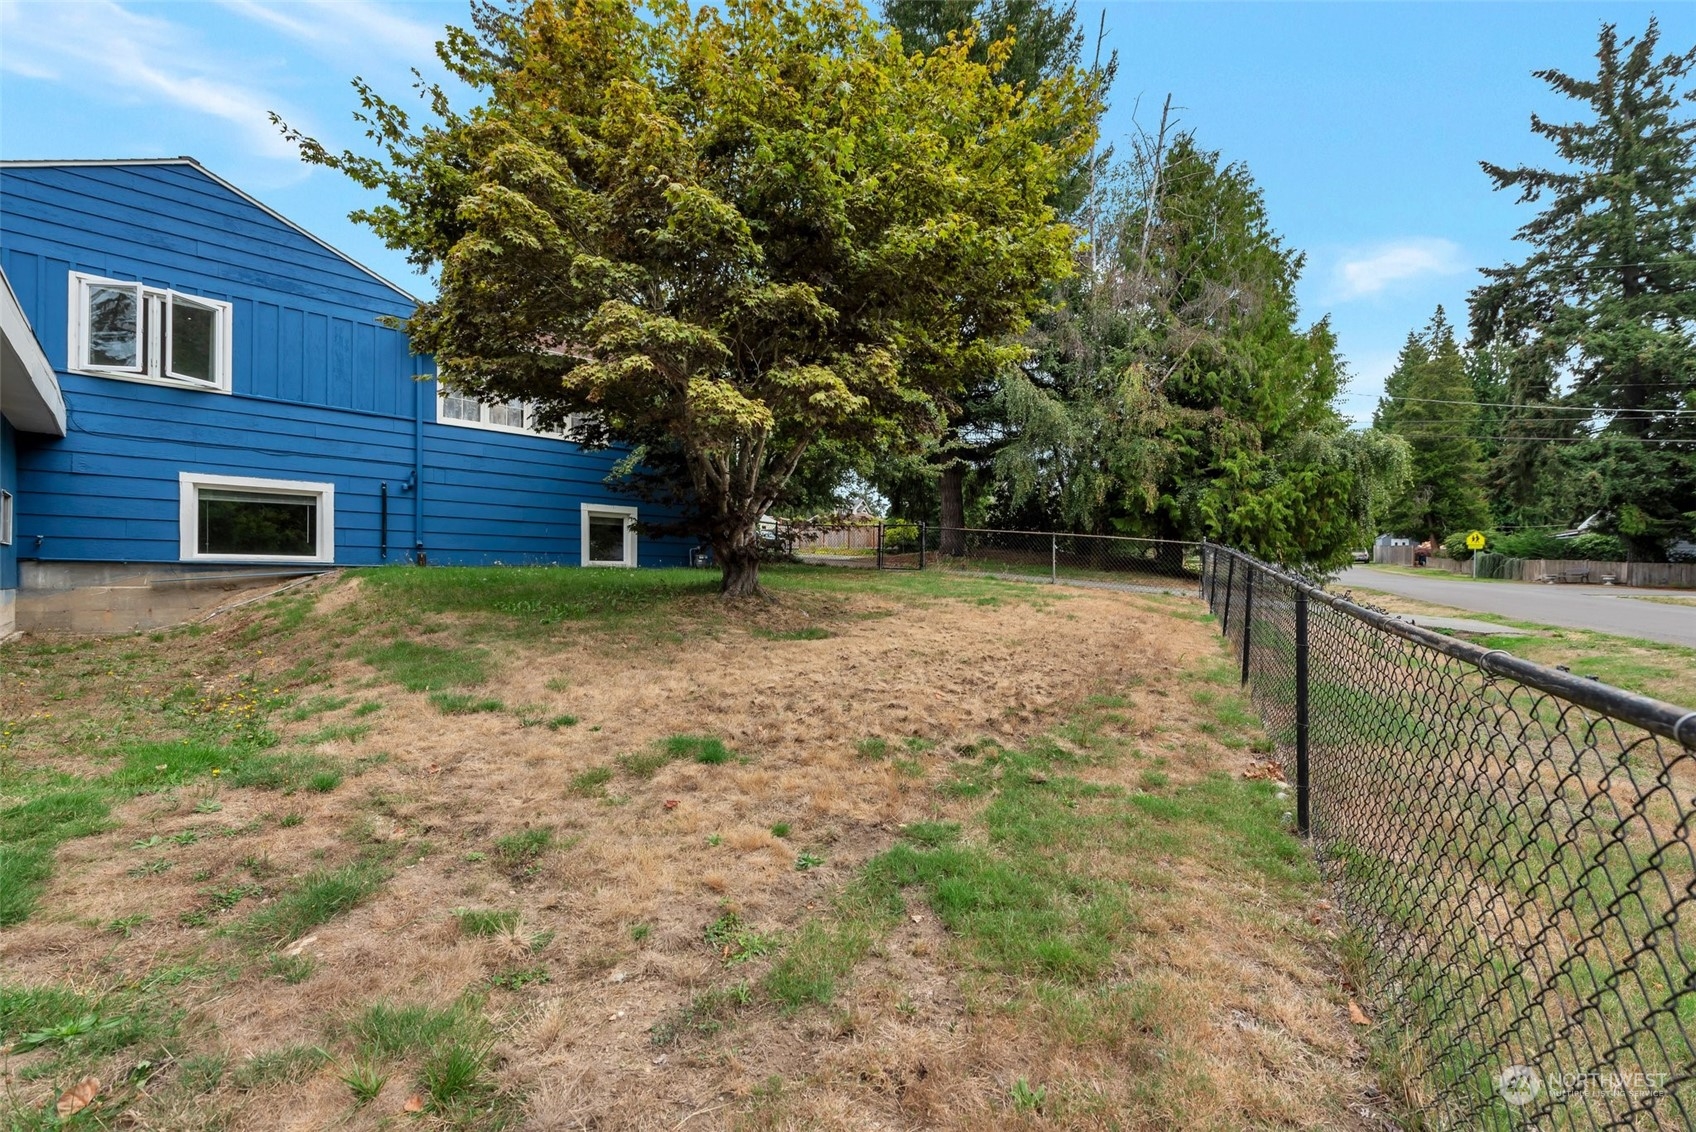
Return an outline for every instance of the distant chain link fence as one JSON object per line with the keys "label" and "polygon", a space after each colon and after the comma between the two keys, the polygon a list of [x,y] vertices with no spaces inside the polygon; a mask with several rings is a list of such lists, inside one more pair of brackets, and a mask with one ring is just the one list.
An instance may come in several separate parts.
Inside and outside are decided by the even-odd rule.
{"label": "distant chain link fence", "polygon": [[945,527],[894,520],[875,524],[793,524],[783,529],[792,552],[805,558],[887,569],[940,569],[1089,585],[1193,589],[1201,567],[1198,543],[1118,536]]}
{"label": "distant chain link fence", "polygon": [[1399,1038],[1388,1055],[1405,1103],[1426,1128],[1696,1128],[1696,930],[1681,921],[1696,914],[1696,713],[1423,629],[1356,605],[1240,553],[1204,544],[1200,588],[1241,663],[1241,673],[1295,784],[1296,824],[1309,833],[1347,919],[1364,943],[1368,988]]}

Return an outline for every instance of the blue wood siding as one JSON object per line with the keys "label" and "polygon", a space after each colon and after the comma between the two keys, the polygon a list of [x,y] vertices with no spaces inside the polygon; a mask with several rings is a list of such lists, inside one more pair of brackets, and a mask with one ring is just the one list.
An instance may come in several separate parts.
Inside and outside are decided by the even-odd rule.
{"label": "blue wood siding", "polygon": [[[18,491],[17,484],[16,434],[9,422],[0,416],[0,490],[11,492],[16,496]],[[18,584],[17,541],[16,537],[11,545],[0,545],[0,590],[16,589]]]}
{"label": "blue wood siding", "polygon": [[[8,438],[17,455],[18,541],[24,555],[59,561],[178,562],[181,471],[334,483],[337,563],[359,566],[383,561],[380,484],[388,483],[387,561],[408,561],[418,544],[435,564],[578,563],[581,502],[632,503],[603,482],[619,453],[588,453],[560,440],[437,424],[429,361],[411,356],[405,336],[378,320],[412,313],[411,300],[187,164],[0,168],[0,262],[61,381],[70,415],[64,438]],[[167,287],[232,303],[232,393],[225,394],[70,374],[68,368],[69,273],[75,271]],[[684,562],[689,540],[640,540],[644,565]],[[665,517],[643,505],[642,518]]]}

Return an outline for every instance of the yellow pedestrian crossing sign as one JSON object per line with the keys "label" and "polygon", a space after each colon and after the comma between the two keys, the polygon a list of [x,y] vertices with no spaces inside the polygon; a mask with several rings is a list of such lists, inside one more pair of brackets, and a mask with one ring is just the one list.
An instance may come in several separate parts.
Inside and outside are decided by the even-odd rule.
{"label": "yellow pedestrian crossing sign", "polygon": [[1468,549],[1475,551],[1479,551],[1485,548],[1486,542],[1485,535],[1481,532],[1475,530],[1468,534],[1465,541]]}

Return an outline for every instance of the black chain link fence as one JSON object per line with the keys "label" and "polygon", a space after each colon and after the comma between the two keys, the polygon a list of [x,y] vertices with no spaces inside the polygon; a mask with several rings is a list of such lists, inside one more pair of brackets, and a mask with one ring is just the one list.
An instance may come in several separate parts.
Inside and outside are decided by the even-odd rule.
{"label": "black chain link fence", "polygon": [[826,525],[796,523],[782,529],[795,554],[807,560],[890,569],[942,569],[1076,584],[1181,589],[1192,593],[1201,568],[1200,549],[1197,543],[1118,536],[945,527],[894,520],[874,524]]}
{"label": "black chain link fence", "polygon": [[1696,931],[1680,922],[1696,913],[1696,713],[1419,628],[1336,597],[1240,553],[1204,544],[1201,591],[1241,659],[1242,675],[1295,784],[1297,825],[1309,833],[1344,914],[1363,942],[1367,989],[1389,1016],[1401,1099],[1424,1128],[1696,1128]]}

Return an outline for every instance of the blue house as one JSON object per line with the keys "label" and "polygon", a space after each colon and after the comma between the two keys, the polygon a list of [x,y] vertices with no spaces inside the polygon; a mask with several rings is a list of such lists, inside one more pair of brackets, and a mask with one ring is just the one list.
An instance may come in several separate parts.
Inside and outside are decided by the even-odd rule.
{"label": "blue house", "polygon": [[62,626],[66,601],[50,597],[116,586],[144,587],[392,562],[463,564],[677,565],[687,560],[689,540],[648,538],[638,524],[672,518],[617,492],[606,480],[621,452],[584,451],[562,432],[542,430],[525,402],[485,404],[438,389],[430,359],[411,354],[404,334],[381,323],[413,312],[414,298],[188,159],[0,162],[0,307],[6,339],[0,484],[6,493],[1,585],[20,628]]}

